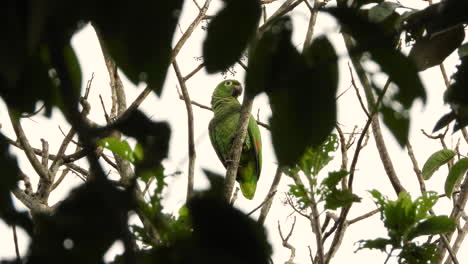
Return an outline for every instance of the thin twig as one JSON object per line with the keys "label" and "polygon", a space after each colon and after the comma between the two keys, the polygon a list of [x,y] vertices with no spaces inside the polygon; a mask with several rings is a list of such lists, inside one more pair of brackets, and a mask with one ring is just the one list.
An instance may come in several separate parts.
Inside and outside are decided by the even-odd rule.
{"label": "thin twig", "polygon": [[205,2],[203,6],[200,10],[198,15],[197,16],[189,26],[186,31],[179,40],[176,44],[172,51],[171,58],[171,63],[174,61],[177,56],[177,55],[185,43],[192,34],[196,27],[198,26],[205,16],[211,2],[211,0],[205,0]]}
{"label": "thin twig", "polygon": [[[247,216],[249,216],[256,212],[256,211],[264,206],[267,202],[271,201],[275,194],[276,194],[276,190],[273,192],[269,192],[263,201],[256,207],[248,213],[247,212]],[[258,222],[260,222],[259,220]]]}
{"label": "thin twig", "polygon": [[357,222],[365,219],[370,217],[379,212],[381,211],[379,209],[375,209],[375,210],[369,212],[365,214],[355,218],[348,221],[348,224],[351,225]]}
{"label": "thin twig", "polygon": [[427,193],[425,183],[423,178],[422,173],[419,167],[411,144],[409,140],[408,139],[407,146],[407,151],[409,156],[411,160],[413,165],[413,169],[417,177],[420,187],[421,193],[424,195]]}
{"label": "thin twig", "polygon": [[263,34],[267,28],[277,20],[292,10],[297,6],[305,0],[297,0],[293,2],[295,0],[287,0],[282,6],[275,11],[261,27],[259,27],[258,32],[261,34]]}
{"label": "thin twig", "polygon": [[185,82],[187,81],[203,68],[204,64],[202,63],[198,65],[194,70],[184,77],[183,76],[183,81]]}
{"label": "thin twig", "polygon": [[355,91],[358,98],[358,100],[361,106],[361,109],[364,111],[368,118],[370,118],[370,115],[365,106],[362,98],[355,82],[353,73],[350,65],[348,61],[348,68],[350,73],[351,79],[351,83]]}
{"label": "thin twig", "polygon": [[15,247],[16,259],[18,264],[22,264],[22,262],[19,250],[18,243],[17,233],[16,229],[16,225],[14,223],[12,226],[13,234],[13,238]]}

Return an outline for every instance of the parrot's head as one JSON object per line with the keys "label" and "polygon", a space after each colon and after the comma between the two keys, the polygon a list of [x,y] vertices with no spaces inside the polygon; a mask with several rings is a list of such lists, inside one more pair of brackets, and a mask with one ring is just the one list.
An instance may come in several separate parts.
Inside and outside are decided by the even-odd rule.
{"label": "parrot's head", "polygon": [[236,80],[224,80],[223,82],[219,83],[215,90],[213,94],[213,96],[218,97],[234,97],[236,98],[241,95],[243,90],[240,82]]}

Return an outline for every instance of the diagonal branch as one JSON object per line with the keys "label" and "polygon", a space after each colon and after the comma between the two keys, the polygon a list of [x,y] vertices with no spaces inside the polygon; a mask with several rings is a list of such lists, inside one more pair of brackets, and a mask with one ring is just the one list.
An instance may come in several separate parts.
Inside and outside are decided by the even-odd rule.
{"label": "diagonal branch", "polygon": [[226,176],[225,189],[225,200],[229,202],[231,197],[234,186],[238,168],[242,149],[243,144],[247,134],[247,128],[251,110],[252,109],[253,99],[247,94],[246,94],[243,101],[236,135],[229,154],[230,159],[229,159]]}
{"label": "diagonal branch", "polygon": [[265,204],[263,205],[257,222],[261,225],[263,225],[265,221],[273,201],[274,196],[281,179],[283,172],[284,167],[283,169],[281,166],[278,166],[271,186],[267,196],[264,201]]}

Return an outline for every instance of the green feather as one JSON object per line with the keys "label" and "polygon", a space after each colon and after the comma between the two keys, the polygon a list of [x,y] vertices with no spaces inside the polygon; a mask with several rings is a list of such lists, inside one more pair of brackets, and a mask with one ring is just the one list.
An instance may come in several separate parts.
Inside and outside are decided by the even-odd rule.
{"label": "green feather", "polygon": [[[213,92],[211,103],[214,112],[214,116],[209,125],[209,132],[211,143],[223,165],[227,168],[227,161],[237,129],[240,116],[241,106],[237,98],[242,92],[241,84],[235,80],[227,80],[220,83]],[[259,129],[257,123],[251,114],[250,115],[246,138],[243,146],[236,180],[239,182],[242,193],[248,199],[252,199],[254,196],[258,180],[260,176],[262,159],[261,146],[261,138]]]}

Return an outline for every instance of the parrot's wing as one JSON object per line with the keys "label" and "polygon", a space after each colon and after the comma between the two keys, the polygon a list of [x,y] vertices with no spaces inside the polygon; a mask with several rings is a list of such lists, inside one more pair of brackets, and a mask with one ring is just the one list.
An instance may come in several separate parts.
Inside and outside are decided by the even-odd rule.
{"label": "parrot's wing", "polygon": [[219,121],[212,119],[209,124],[209,134],[212,145],[219,159],[225,167],[227,167],[226,160],[223,154],[222,144],[222,140],[218,137],[220,136],[217,130],[217,126],[219,125]]}
{"label": "parrot's wing", "polygon": [[259,128],[253,116],[250,116],[249,120],[248,129],[248,135],[251,139],[250,142],[252,142],[253,148],[255,152],[256,161],[257,167],[257,174],[259,178],[260,176],[262,165],[262,147],[261,136]]}

